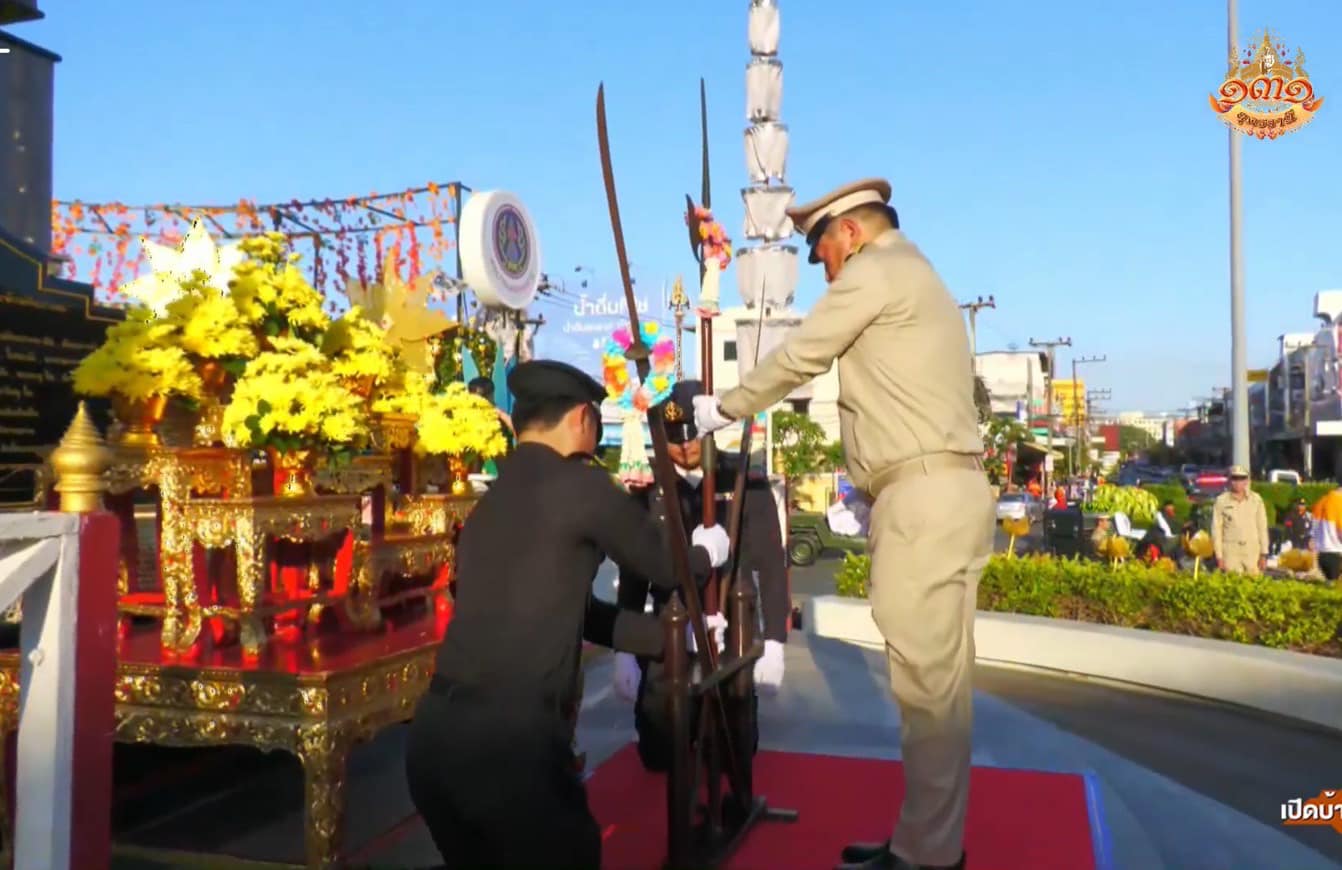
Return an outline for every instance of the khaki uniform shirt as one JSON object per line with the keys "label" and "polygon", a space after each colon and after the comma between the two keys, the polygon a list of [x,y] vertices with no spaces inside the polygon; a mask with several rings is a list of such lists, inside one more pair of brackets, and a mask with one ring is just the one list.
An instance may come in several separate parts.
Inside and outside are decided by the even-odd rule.
{"label": "khaki uniform shirt", "polygon": [[1214,505],[1212,537],[1215,554],[1220,561],[1231,557],[1256,559],[1267,554],[1269,549],[1269,537],[1264,502],[1258,494],[1249,489],[1242,501],[1229,492],[1224,492],[1217,496]]}
{"label": "khaki uniform shirt", "polygon": [[738,419],[769,409],[797,387],[826,372],[837,357],[840,387],[838,401],[841,432],[850,477],[857,488],[865,488],[875,475],[903,461],[934,453],[951,452],[981,455],[983,450],[975,404],[971,355],[964,321],[956,302],[922,253],[899,230],[889,230],[854,253],[804,321],[787,335],[782,344],[742,378],[740,385],[719,397],[724,413]]}

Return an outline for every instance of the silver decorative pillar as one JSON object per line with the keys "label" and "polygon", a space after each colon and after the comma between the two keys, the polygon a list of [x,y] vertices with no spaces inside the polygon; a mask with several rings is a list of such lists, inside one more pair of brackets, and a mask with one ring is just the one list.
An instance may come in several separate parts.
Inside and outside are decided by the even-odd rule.
{"label": "silver decorative pillar", "polygon": [[[749,7],[748,39],[751,58],[746,67],[746,113],[749,124],[743,136],[749,185],[741,190],[745,208],[744,236],[750,243],[736,253],[737,284],[744,306],[754,312],[759,305],[765,306],[764,333],[760,336],[758,314],[738,321],[738,369],[742,375],[754,364],[754,345],[759,344],[761,357],[778,344],[786,330],[800,321],[799,315],[791,311],[798,279],[798,247],[787,243],[795,228],[786,213],[795,200],[793,189],[786,183],[786,166],[789,138],[788,127],[781,122],[783,66],[778,56],[780,25],[779,0],[751,0]],[[794,399],[809,396],[809,385],[794,392]]]}

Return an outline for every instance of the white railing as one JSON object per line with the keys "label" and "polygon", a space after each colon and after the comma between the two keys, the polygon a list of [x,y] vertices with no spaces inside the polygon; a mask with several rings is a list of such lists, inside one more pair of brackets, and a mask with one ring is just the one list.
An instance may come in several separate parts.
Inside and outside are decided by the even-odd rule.
{"label": "white railing", "polygon": [[0,612],[22,600],[20,691],[17,743],[15,829],[12,854],[14,870],[67,870],[71,867],[73,784],[76,718],[76,640],[81,516],[74,514],[52,513],[0,514]]}

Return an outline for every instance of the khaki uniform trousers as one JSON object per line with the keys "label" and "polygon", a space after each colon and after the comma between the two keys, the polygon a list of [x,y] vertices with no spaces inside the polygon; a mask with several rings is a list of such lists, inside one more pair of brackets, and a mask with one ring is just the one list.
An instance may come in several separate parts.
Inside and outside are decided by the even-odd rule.
{"label": "khaki uniform trousers", "polygon": [[1223,571],[1253,575],[1259,575],[1259,561],[1260,555],[1258,548],[1249,543],[1227,542],[1224,545],[1224,553],[1220,566]]}
{"label": "khaki uniform trousers", "polygon": [[947,865],[957,862],[962,852],[971,760],[972,712],[972,669],[975,661],[974,624],[978,583],[994,547],[995,507],[986,476],[979,470],[950,469],[908,476],[879,491],[870,516],[871,600],[873,617],[886,642],[891,689],[900,709],[905,798],[892,837],[892,851],[909,863]]}

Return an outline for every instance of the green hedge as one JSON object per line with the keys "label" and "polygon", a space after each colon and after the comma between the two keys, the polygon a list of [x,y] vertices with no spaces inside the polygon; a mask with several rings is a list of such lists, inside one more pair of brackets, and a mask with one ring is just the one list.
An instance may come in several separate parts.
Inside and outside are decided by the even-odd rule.
{"label": "green hedge", "polygon": [[[1176,521],[1180,525],[1189,519],[1192,503],[1182,485],[1175,483],[1168,484],[1146,484],[1142,488],[1156,497],[1162,504],[1168,500],[1174,505]],[[1174,531],[1178,531],[1177,526]]]}
{"label": "green hedge", "polygon": [[1305,483],[1297,486],[1285,483],[1268,483],[1256,482],[1251,485],[1253,490],[1261,496],[1265,504],[1269,525],[1276,525],[1278,517],[1282,516],[1298,498],[1304,498],[1310,507],[1338,484],[1330,482]]}
{"label": "green hedge", "polygon": [[[1076,620],[1233,641],[1342,658],[1342,588],[1315,583],[1203,571],[1198,577],[1132,562],[1114,566],[1094,562],[1038,556],[1018,558],[996,555],[991,559],[980,582],[978,609]],[[849,554],[835,576],[837,593],[852,597],[865,597],[871,557]]]}
{"label": "green hedge", "polygon": [[[1264,500],[1269,525],[1277,525],[1279,517],[1288,511],[1297,498],[1303,498],[1311,506],[1324,495],[1336,487],[1336,483],[1306,483],[1297,487],[1291,484],[1254,482],[1251,486]],[[1162,502],[1169,501],[1174,503],[1177,521],[1181,524],[1189,518],[1193,506],[1182,486],[1176,483],[1148,484],[1141,487],[1155,496]]]}

